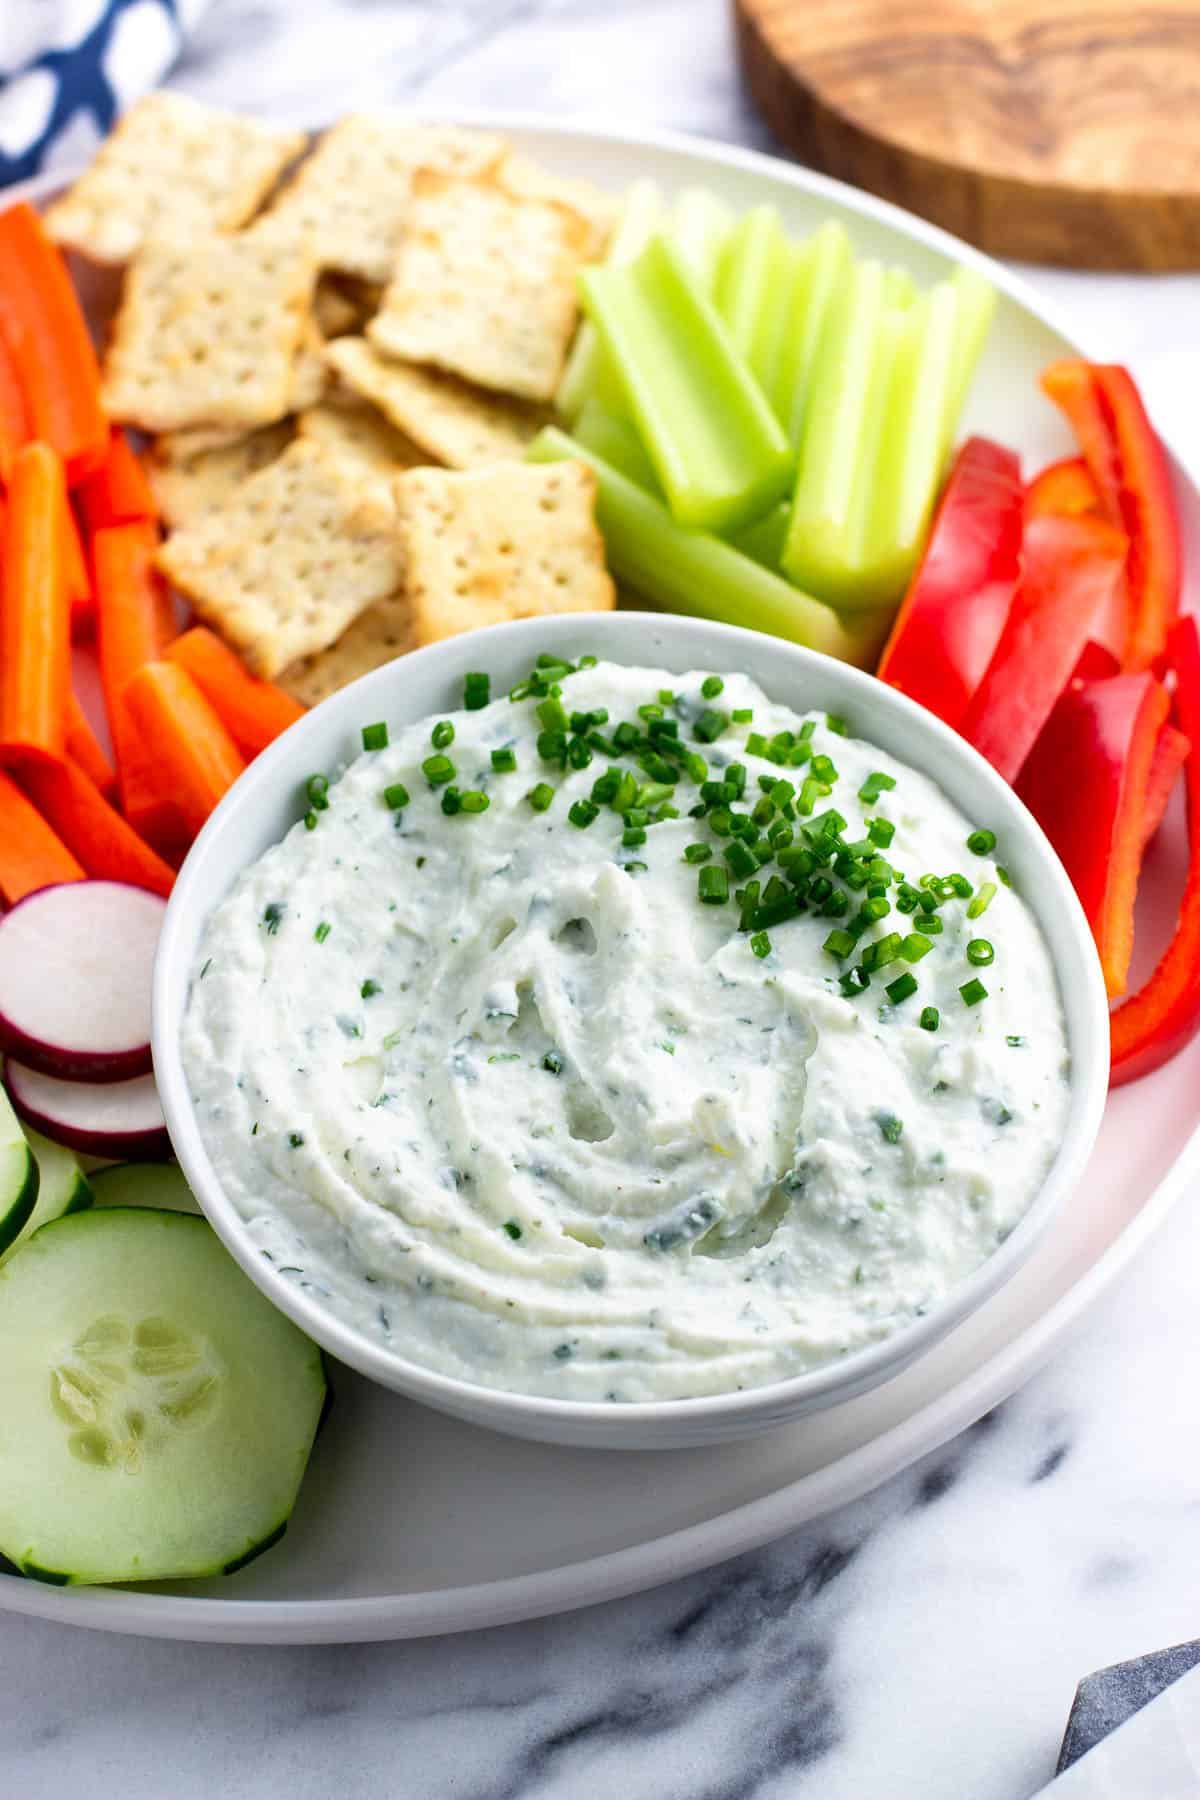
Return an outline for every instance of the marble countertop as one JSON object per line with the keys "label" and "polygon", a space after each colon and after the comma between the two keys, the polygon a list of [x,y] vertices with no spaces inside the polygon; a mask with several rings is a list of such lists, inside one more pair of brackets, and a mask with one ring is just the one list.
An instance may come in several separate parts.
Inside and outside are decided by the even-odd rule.
{"label": "marble countertop", "polygon": [[[1134,1268],[1042,1375],[958,1440],[863,1501],[761,1552],[644,1596],[554,1620],[414,1644],[247,1650],[113,1638],[12,1617],[0,1619],[0,1792],[19,1800],[64,1800],[79,1793],[139,1800],[286,1795],[291,1800],[591,1800],[619,1793],[623,1800],[1026,1800],[1051,1778],[1075,1683],[1087,1671],[1200,1633],[1195,1573],[1200,1522],[1200,1330],[1196,1329],[1200,1212],[1185,1199]],[[766,148],[767,140],[736,80],[724,0],[212,0],[171,82],[200,98],[305,122],[354,106],[419,97],[434,107],[497,105],[665,125]],[[1194,424],[1200,277],[1146,279],[1029,271],[1101,353],[1133,363],[1160,418],[1194,468],[1200,466],[1200,433]]]}

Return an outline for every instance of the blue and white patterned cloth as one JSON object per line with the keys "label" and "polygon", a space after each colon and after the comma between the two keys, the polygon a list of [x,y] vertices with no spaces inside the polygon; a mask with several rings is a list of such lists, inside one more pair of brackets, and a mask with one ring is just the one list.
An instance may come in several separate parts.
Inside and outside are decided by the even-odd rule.
{"label": "blue and white patterned cloth", "polygon": [[118,115],[142,94],[157,85],[177,56],[183,37],[209,0],[0,0],[0,188],[49,168],[78,165],[87,160]]}

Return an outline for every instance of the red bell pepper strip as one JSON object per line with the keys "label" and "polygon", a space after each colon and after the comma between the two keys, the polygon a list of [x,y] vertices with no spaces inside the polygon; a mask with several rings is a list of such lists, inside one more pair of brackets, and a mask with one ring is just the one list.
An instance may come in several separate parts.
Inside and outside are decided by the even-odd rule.
{"label": "red bell pepper strip", "polygon": [[1127,578],[1130,602],[1129,626],[1123,660],[1124,668],[1136,670],[1151,666],[1163,652],[1170,626],[1179,612],[1181,580],[1181,546],[1170,473],[1162,445],[1148,418],[1136,386],[1124,367],[1065,359],[1044,370],[1040,385],[1070,420],[1089,469],[1102,496],[1107,518],[1125,532],[1130,544]]}
{"label": "red bell pepper strip", "polygon": [[952,727],[958,726],[999,642],[1019,580],[1022,527],[1022,491],[1019,462],[1014,452],[983,438],[973,436],[957,453],[933,523],[927,547],[898,615],[877,670],[880,679],[909,695]]}
{"label": "red bell pepper strip", "polygon": [[0,485],[8,485],[12,461],[16,453],[30,437],[28,414],[16,364],[4,338],[0,334]]}
{"label": "red bell pepper strip", "polygon": [[1143,822],[1150,769],[1159,734],[1171,707],[1167,689],[1146,671],[1080,684],[1069,689],[1058,702],[1023,769],[1016,790],[1042,826],[1067,870],[1092,928],[1110,997],[1124,993],[1133,941],[1133,909],[1143,850]]}
{"label": "red bell pepper strip", "polygon": [[104,463],[78,486],[75,499],[88,536],[105,527],[158,519],[158,510],[142,465],[122,430],[113,427]]}
{"label": "red bell pepper strip", "polygon": [[1083,457],[1069,457],[1049,465],[1030,481],[1025,493],[1025,517],[1029,519],[1047,514],[1074,516],[1081,514],[1092,514],[1103,517],[1105,509],[1102,497]]}
{"label": "red bell pepper strip", "polygon": [[[1152,1072],[1186,1046],[1200,1028],[1200,757],[1194,749],[1184,766],[1187,792],[1189,866],[1175,933],[1149,981],[1111,1014],[1112,1083],[1117,1086]],[[1195,620],[1189,616],[1177,622],[1168,639],[1167,661],[1175,676],[1174,719],[1193,745],[1200,745],[1200,641]]]}
{"label": "red bell pepper strip", "polygon": [[0,214],[0,330],[17,365],[33,434],[51,445],[61,457],[71,486],[101,464],[107,451],[109,429],[101,405],[97,359],[76,294],[59,251],[46,234],[36,213],[27,203],[18,203]]}
{"label": "red bell pepper strip", "polygon": [[1180,771],[1186,763],[1192,747],[1189,738],[1170,723],[1166,723],[1160,732],[1153,755],[1148,779],[1143,820],[1143,847],[1147,846],[1159,829]]}
{"label": "red bell pepper strip", "polygon": [[998,645],[958,729],[1009,783],[1016,777],[1074,671],[1121,577],[1126,548],[1124,537],[1103,521],[1083,516],[1072,518],[1047,515],[1030,521],[1025,529],[1020,583]]}

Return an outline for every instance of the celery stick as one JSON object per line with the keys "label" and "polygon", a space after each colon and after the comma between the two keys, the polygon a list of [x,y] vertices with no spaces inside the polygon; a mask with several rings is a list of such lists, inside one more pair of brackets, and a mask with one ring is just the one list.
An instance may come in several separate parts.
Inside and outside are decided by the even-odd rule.
{"label": "celery stick", "polygon": [[627,407],[653,463],[674,517],[685,524],[729,529],[764,512],[787,489],[795,463],[786,435],[750,372],[734,348],[722,320],[669,240],[659,236],[629,265],[580,272],[581,299],[624,385]]}
{"label": "celery stick", "polygon": [[785,500],[778,503],[759,519],[730,535],[728,541],[743,554],[778,574],[781,570],[781,558],[789,526],[791,514],[790,504]]}
{"label": "celery stick", "polygon": [[950,278],[956,294],[957,304],[952,361],[952,372],[947,395],[947,409],[943,447],[947,453],[953,442],[972,376],[995,312],[996,294],[986,278],[970,267],[959,265]]}
{"label": "celery stick", "polygon": [[596,514],[613,576],[659,607],[777,635],[863,667],[872,665],[887,629],[888,614],[857,615],[847,623],[831,610],[711,534],[678,524],[664,505],[561,430],[547,426],[526,451],[529,461],[544,462],[573,458],[586,462],[597,476]]}
{"label": "celery stick", "polygon": [[859,582],[863,534],[863,468],[875,451],[887,379],[880,348],[887,345],[882,267],[876,260],[856,264],[826,328],[812,375],[810,397],[801,444],[791,523],[783,554],[783,568],[789,577],[838,605],[867,605],[879,603]]}
{"label": "celery stick", "polygon": [[734,223],[734,211],[707,189],[688,188],[681,191],[669,213],[664,229],[710,295],[714,288],[724,245]]}
{"label": "celery stick", "polygon": [[907,307],[915,300],[918,290],[914,279],[908,269],[894,265],[887,268],[884,275],[884,291],[886,303],[894,307]]}
{"label": "celery stick", "polygon": [[590,398],[579,414],[573,433],[577,441],[634,483],[661,499],[662,491],[650,459],[635,427],[625,418],[606,409],[597,398]]}
{"label": "celery stick", "polygon": [[734,342],[769,398],[775,394],[786,340],[793,325],[798,252],[785,236],[775,207],[768,205],[753,208],[736,226],[726,242],[716,289],[716,304],[728,326]]}
{"label": "celery stick", "polygon": [[[635,258],[661,224],[665,202],[655,182],[643,179],[632,183],[625,196],[620,216],[610,240],[605,259],[606,266],[618,266]],[[556,410],[569,419],[575,418],[590,394],[600,385],[604,358],[595,329],[587,319],[581,321],[571,348],[555,399]]]}
{"label": "celery stick", "polygon": [[800,441],[809,395],[809,386],[831,304],[845,286],[851,269],[851,246],[843,225],[831,220],[819,228],[800,248],[793,304],[793,321],[782,352],[774,405],[794,444]]}
{"label": "celery stick", "polygon": [[898,316],[900,335],[893,378],[872,487],[869,528],[869,555],[881,581],[899,597],[916,563],[925,536],[943,469],[949,396],[955,373],[955,351],[957,339],[958,294],[952,281],[942,281]]}

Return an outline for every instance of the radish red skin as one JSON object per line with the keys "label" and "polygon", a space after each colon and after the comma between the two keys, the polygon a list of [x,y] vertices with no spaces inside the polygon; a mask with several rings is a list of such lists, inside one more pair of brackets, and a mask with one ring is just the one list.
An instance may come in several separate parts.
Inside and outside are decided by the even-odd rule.
{"label": "radish red skin", "polygon": [[[0,919],[0,1050],[40,1073],[63,1079],[93,1083],[116,1083],[150,1073],[152,1062],[149,1034],[149,994],[155,942],[165,903],[147,891],[107,880],[55,884],[28,895]],[[31,972],[27,958],[18,955],[18,974],[10,973],[6,933],[24,949],[28,941],[23,934],[35,908],[41,908],[56,928],[55,936],[68,945],[75,929],[89,940],[81,946],[81,959],[104,944],[95,934],[126,909],[146,938],[144,978],[145,1022],[134,1031],[116,1032],[108,1044],[71,1041],[69,1025],[61,1024],[62,1036],[36,1029],[36,1006],[12,991],[8,983],[20,984]],[[94,1023],[103,1004],[103,981],[93,973],[81,974],[77,992],[59,983],[57,970],[47,988],[76,1021]]]}
{"label": "radish red skin", "polygon": [[[143,1076],[127,1085],[139,1093],[131,1098],[154,1116],[139,1123],[119,1123],[120,1101],[115,1084],[94,1084],[60,1081],[10,1060],[4,1068],[4,1084],[17,1116],[51,1141],[78,1152],[115,1160],[149,1162],[172,1160],[173,1152],[156,1094],[150,1107],[146,1104],[153,1089],[153,1076]],[[117,1121],[106,1126],[86,1122],[89,1105],[107,1105],[118,1113]]]}

